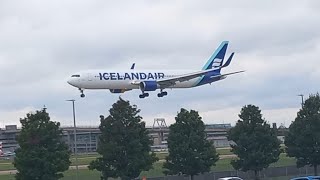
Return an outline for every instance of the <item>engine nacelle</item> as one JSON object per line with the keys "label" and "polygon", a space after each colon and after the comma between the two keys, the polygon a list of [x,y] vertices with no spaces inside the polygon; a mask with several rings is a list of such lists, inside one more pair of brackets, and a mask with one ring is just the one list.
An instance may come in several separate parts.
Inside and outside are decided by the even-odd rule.
{"label": "engine nacelle", "polygon": [[110,92],[113,93],[123,93],[132,89],[110,89]]}
{"label": "engine nacelle", "polygon": [[156,81],[144,81],[139,83],[141,84],[139,85],[141,90],[144,91],[155,91],[158,87],[159,89],[159,86]]}

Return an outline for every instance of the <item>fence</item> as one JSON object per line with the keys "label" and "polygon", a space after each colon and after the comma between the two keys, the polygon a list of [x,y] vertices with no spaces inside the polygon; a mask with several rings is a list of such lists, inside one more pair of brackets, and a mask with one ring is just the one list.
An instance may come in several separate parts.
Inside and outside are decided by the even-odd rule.
{"label": "fence", "polygon": [[[283,176],[300,176],[313,175],[314,169],[313,171],[313,167],[310,167],[298,168],[295,166],[288,166],[286,167],[271,167],[259,172],[259,176],[262,178],[282,177]],[[223,171],[221,172],[212,172],[199,175],[195,176],[193,180],[208,180],[208,179],[212,180],[216,180],[221,177],[225,177],[236,176],[240,177],[246,180],[249,179],[253,179],[255,173],[251,172],[233,171]],[[163,176],[165,177],[160,177],[148,178],[148,180],[188,180],[191,178],[188,176]],[[318,168],[318,173],[320,169],[320,168]]]}

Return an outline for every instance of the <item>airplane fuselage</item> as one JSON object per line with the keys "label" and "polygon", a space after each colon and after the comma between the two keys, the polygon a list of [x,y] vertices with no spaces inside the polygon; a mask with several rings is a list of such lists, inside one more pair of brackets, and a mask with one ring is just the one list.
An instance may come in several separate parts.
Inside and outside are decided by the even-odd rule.
{"label": "airplane fuselage", "polygon": [[[134,84],[134,82],[143,81],[154,81],[162,79],[167,78],[175,77],[184,74],[189,73],[195,71],[177,70],[166,71],[154,70],[145,70],[147,71],[139,70],[126,71],[106,70],[92,70],[90,71],[83,71],[75,74],[69,79],[68,83],[76,87],[83,89],[139,89],[138,85]],[[189,88],[194,87],[200,85],[201,79],[204,77],[197,77],[183,82],[179,82],[167,88]]]}

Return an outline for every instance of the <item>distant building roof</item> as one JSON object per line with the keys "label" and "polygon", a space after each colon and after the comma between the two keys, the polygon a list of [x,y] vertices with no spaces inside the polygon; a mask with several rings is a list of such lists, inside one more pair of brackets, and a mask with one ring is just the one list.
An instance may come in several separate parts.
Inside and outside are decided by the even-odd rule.
{"label": "distant building roof", "polygon": [[228,124],[208,124],[204,125],[207,127],[205,128],[212,129],[228,129],[232,127],[230,123]]}

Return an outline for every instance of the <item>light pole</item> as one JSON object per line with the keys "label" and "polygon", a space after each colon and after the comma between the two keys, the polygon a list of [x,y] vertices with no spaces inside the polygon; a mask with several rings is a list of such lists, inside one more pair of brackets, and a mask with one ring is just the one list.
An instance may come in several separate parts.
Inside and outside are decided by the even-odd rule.
{"label": "light pole", "polygon": [[75,111],[75,100],[73,99],[69,100],[65,100],[68,101],[72,102],[73,112],[74,128],[74,153],[75,157],[76,169],[76,179],[78,180],[78,167],[77,152],[77,141],[76,130],[76,126]]}
{"label": "light pole", "polygon": [[305,96],[303,94],[300,94],[296,96],[301,96],[301,101],[302,99],[301,106],[303,108],[304,101],[303,97]]}

